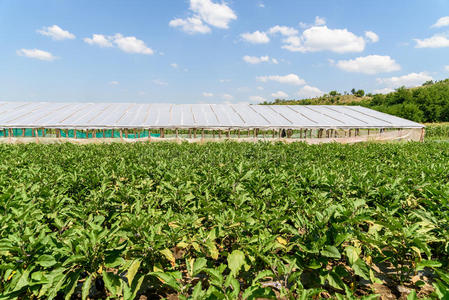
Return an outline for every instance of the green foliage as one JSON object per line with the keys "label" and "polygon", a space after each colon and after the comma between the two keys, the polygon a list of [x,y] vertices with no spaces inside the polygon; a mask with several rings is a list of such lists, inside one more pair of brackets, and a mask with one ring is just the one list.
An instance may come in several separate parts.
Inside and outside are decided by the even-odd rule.
{"label": "green foliage", "polygon": [[403,87],[397,89],[393,92],[385,95],[381,94],[372,95],[368,93],[368,97],[364,97],[365,93],[363,90],[352,89],[350,93],[354,96],[340,97],[336,91],[318,98],[298,100],[279,100],[272,103],[263,103],[266,104],[277,104],[328,105],[360,105],[408,119],[418,122],[449,122],[449,79],[440,81],[431,81],[424,83],[421,87],[408,89]]}
{"label": "green foliage", "polygon": [[426,138],[435,139],[442,139],[446,140],[449,139],[449,124],[447,123],[436,123],[432,124],[427,124],[426,127]]}
{"label": "green foliage", "polygon": [[[78,298],[134,299],[143,293],[151,298],[175,294],[181,299],[319,298],[328,296],[351,299],[368,291],[364,283],[377,283],[387,278],[394,282],[411,284],[411,278],[424,270],[433,274],[434,297],[446,297],[449,286],[448,258],[449,254],[449,149],[445,143],[370,144],[346,145],[333,144],[309,146],[304,144],[232,143],[225,142],[201,145],[163,143],[147,144],[75,145],[0,145],[0,299],[70,299],[74,294]],[[387,274],[377,274],[380,263],[394,271]],[[420,286],[416,285],[410,298],[421,295]]]}
{"label": "green foliage", "polygon": [[361,89],[359,90],[357,90],[354,95],[358,97],[363,97],[365,95],[365,91]]}

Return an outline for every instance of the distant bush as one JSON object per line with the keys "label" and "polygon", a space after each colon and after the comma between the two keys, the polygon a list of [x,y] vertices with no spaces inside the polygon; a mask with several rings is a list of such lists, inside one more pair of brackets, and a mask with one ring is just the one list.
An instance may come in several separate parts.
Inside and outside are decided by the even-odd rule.
{"label": "distant bush", "polygon": [[449,123],[443,123],[441,124],[428,124],[426,128],[426,137],[429,138],[449,138]]}

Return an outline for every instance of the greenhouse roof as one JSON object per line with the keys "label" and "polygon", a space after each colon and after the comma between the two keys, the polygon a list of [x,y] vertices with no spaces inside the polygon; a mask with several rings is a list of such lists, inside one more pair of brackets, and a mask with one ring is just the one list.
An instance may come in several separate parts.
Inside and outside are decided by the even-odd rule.
{"label": "greenhouse roof", "polygon": [[359,106],[303,105],[260,105],[238,104],[175,104],[107,103],[61,103],[39,102],[0,102],[0,128],[66,128],[89,129],[114,128],[221,128],[292,128],[423,128],[421,124]]}

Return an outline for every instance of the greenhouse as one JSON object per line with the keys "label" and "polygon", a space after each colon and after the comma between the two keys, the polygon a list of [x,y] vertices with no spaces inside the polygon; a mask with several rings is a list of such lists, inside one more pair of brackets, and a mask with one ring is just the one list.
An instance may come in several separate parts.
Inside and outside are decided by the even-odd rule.
{"label": "greenhouse", "polygon": [[305,105],[261,105],[239,104],[198,104],[114,103],[61,103],[39,102],[0,102],[0,142],[34,142],[57,141],[86,142],[113,141],[118,142],[176,140],[199,141],[225,139],[234,139],[243,141],[266,140],[302,141],[310,143],[335,142],[353,142],[371,140],[409,140],[422,141],[424,137],[424,125],[408,120],[359,106]]}

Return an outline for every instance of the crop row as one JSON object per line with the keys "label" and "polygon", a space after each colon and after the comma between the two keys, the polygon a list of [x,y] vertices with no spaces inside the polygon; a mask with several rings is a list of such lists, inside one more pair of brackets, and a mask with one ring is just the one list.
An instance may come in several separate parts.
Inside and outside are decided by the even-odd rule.
{"label": "crop row", "polygon": [[408,294],[410,299],[417,297],[449,297],[449,147],[444,143],[372,144],[344,145],[333,144],[309,146],[304,144],[234,143],[225,142],[201,145],[162,143],[151,144],[71,145],[0,145],[0,294],[0,299],[69,299],[74,297],[123,299],[169,297],[196,299],[312,298],[325,297],[348,298],[377,298],[376,294],[388,291],[393,295]]}

